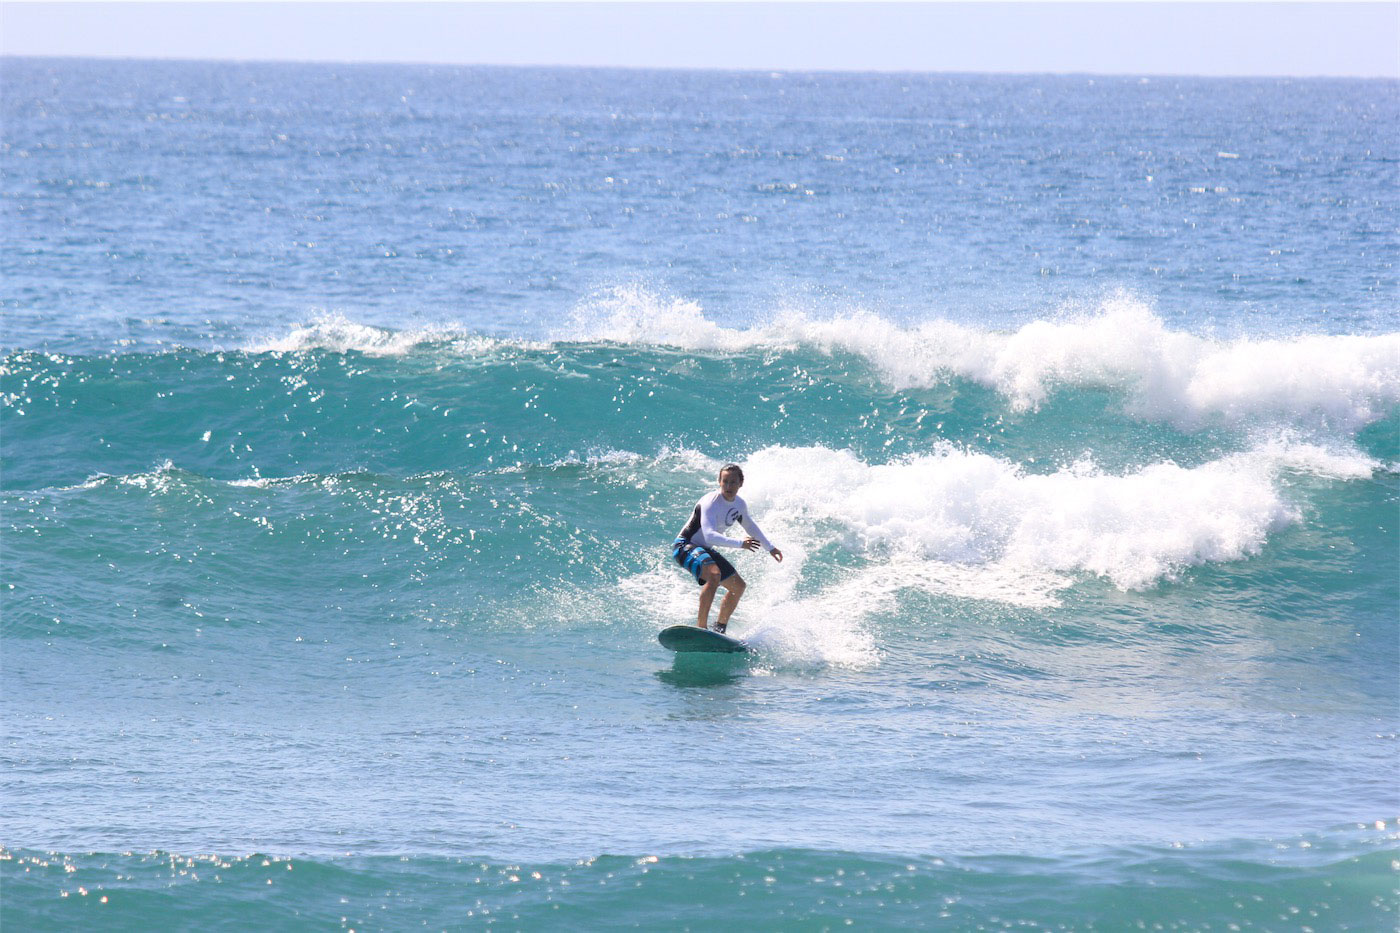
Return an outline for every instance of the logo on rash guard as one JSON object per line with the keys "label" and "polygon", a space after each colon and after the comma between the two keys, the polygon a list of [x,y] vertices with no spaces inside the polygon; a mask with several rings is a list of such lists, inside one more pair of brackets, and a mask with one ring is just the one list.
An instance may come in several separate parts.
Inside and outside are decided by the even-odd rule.
{"label": "logo on rash guard", "polygon": [[734,523],[742,518],[741,512],[736,508],[730,508],[727,513],[726,518],[726,526]]}

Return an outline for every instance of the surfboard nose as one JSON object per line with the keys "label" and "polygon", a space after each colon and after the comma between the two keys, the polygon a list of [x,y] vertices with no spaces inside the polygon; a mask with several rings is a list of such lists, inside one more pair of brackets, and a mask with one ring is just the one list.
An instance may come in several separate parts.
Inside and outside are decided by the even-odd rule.
{"label": "surfboard nose", "polygon": [[737,653],[749,650],[747,644],[741,640],[707,629],[692,625],[676,625],[667,628],[658,633],[658,639],[663,646],[674,651],[683,652]]}

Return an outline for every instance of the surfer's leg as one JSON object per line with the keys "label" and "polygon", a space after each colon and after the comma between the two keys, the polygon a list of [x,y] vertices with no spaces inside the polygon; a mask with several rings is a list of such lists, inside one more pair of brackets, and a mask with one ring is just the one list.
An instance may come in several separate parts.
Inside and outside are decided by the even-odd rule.
{"label": "surfer's leg", "polygon": [[729,619],[736,607],[746,588],[746,582],[737,573],[722,582],[726,590],[726,595],[722,601],[718,619],[715,627],[717,631],[724,632]]}
{"label": "surfer's leg", "polygon": [[[699,599],[697,627],[707,628],[710,609],[720,582],[720,569],[713,563],[707,563],[702,570],[703,581]],[[722,610],[722,618],[726,617]]]}

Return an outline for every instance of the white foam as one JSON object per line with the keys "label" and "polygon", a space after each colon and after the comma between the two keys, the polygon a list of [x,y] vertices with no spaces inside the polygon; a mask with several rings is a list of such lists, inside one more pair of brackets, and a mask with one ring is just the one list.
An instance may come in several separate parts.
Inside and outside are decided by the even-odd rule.
{"label": "white foam", "polygon": [[741,608],[760,620],[753,628],[735,629],[771,665],[784,669],[834,667],[853,669],[867,669],[878,664],[879,655],[875,640],[864,622],[870,611],[870,603],[860,603],[853,611],[852,604],[862,599],[861,588],[856,580],[838,590],[830,589],[820,596],[764,606],[755,613],[750,605]]}
{"label": "white foam", "polygon": [[[761,325],[743,329],[725,327],[707,318],[700,303],[631,286],[603,292],[580,304],[552,337],[557,341],[600,341],[711,352],[790,349],[801,346],[862,356],[894,389],[929,387],[955,377],[971,380],[1003,394],[1016,410],[1035,410],[1060,387],[1110,388],[1125,393],[1130,414],[1193,429],[1212,423],[1293,425],[1313,430],[1352,432],[1388,415],[1400,403],[1400,333],[1360,336],[1317,335],[1219,340],[1167,328],[1146,303],[1121,293],[1088,311],[1028,323],[1013,332],[999,332],[938,319],[906,327],[859,308],[824,317],[789,308]],[[459,355],[478,356],[506,346],[540,350],[549,344],[480,336],[449,324],[399,331],[357,323],[330,313],[279,336],[254,341],[245,348],[253,352],[323,350],[381,356],[402,356],[425,344],[438,344]]]}
{"label": "white foam", "polygon": [[[751,585],[736,616],[737,630],[779,666],[869,666],[879,662],[870,620],[906,591],[1031,608],[1057,607],[1065,590],[1084,579],[1101,578],[1124,590],[1144,590],[1177,578],[1192,567],[1245,560],[1260,554],[1271,536],[1302,520],[1300,510],[1286,498],[1287,474],[1308,474],[1328,480],[1365,478],[1385,466],[1353,450],[1325,448],[1285,434],[1265,439],[1251,449],[1193,467],[1163,462],[1119,473],[1108,472],[1087,458],[1048,473],[1033,473],[1008,460],[943,444],[926,454],[888,463],[867,463],[849,451],[818,447],[768,446],[746,459],[744,494],[766,532],[785,553],[784,563],[745,559],[741,571]],[[623,593],[642,604],[645,616],[688,621],[696,610],[695,584],[664,560],[621,583]],[[813,554],[834,545],[856,559],[813,563]],[[687,465],[709,477],[717,462]]]}
{"label": "white foam", "polygon": [[1115,296],[1087,313],[1031,322],[1008,334],[937,320],[905,328],[862,309],[822,318],[791,310],[751,329],[728,329],[708,320],[697,303],[625,287],[582,304],[559,339],[596,340],[730,352],[750,349],[807,346],[826,352],[848,352],[864,357],[895,388],[930,387],[956,375],[1003,393],[1018,410],[1041,406],[1057,387],[1106,387],[1126,392],[1131,413],[1193,429],[1209,422],[1265,421],[1353,431],[1387,415],[1400,401],[1400,333],[1366,336],[1311,336],[1223,341],[1168,329],[1146,304],[1126,295]]}
{"label": "white foam", "polygon": [[752,332],[727,329],[705,318],[699,303],[678,298],[664,298],[638,286],[611,289],[576,307],[566,324],[555,333],[556,340],[603,341],[635,345],[666,345],[698,350],[741,351],[764,339]]}
{"label": "white foam", "polygon": [[758,451],[744,464],[749,478],[743,491],[771,537],[787,550],[788,542],[804,542],[808,548],[830,540],[879,567],[875,574],[895,588],[917,587],[941,594],[1031,606],[1054,604],[1055,593],[1088,574],[1104,578],[1123,589],[1146,589],[1202,564],[1242,560],[1260,553],[1269,536],[1299,520],[1299,511],[1283,497],[1280,471],[1301,469],[1330,476],[1354,476],[1375,466],[1365,458],[1280,442],[1190,468],[1166,461],[1120,474],[1108,473],[1087,458],[1048,474],[1034,474],[1007,460],[943,445],[929,454],[885,464],[868,464],[849,452],[817,447],[771,447]]}
{"label": "white foam", "polygon": [[104,473],[98,473],[88,477],[82,484],[58,488],[67,490],[80,489],[84,490],[99,488],[103,486],[127,486],[151,490],[158,493],[168,492],[175,481],[178,469],[169,458],[147,471],[139,473],[116,475]]}
{"label": "white foam", "polygon": [[[800,575],[802,561],[797,547],[784,547],[785,564],[745,562],[742,575],[751,584],[733,620],[732,633],[744,638],[760,652],[763,663],[784,669],[829,667],[866,668],[879,662],[874,640],[864,624],[869,612],[878,607],[887,593],[862,587],[857,580],[849,587],[828,587],[815,596],[799,598],[792,596],[792,585]],[[618,586],[623,595],[639,604],[639,616],[679,621],[683,624],[695,620],[699,588],[667,560],[641,573],[622,579]],[[711,620],[717,617],[722,591],[712,609]]]}
{"label": "white foam", "polygon": [[1295,432],[1285,432],[1257,443],[1251,452],[1240,457],[1257,457],[1262,467],[1311,475],[1326,479],[1354,480],[1366,479],[1387,468],[1381,462],[1364,454],[1351,445],[1338,445],[1326,446],[1301,440]]}
{"label": "white foam", "polygon": [[570,466],[606,467],[619,466],[644,466],[650,471],[694,473],[714,475],[722,464],[717,460],[686,446],[673,447],[666,445],[655,455],[644,455],[636,452],[611,448],[592,448],[581,454],[573,450],[565,457],[547,464],[551,468]]}
{"label": "white foam", "polygon": [[466,356],[480,355],[505,345],[533,346],[524,342],[507,341],[466,332],[450,325],[436,325],[400,331],[356,323],[339,314],[326,314],[316,318],[309,323],[295,326],[285,335],[278,337],[266,337],[253,341],[243,349],[249,352],[301,352],[318,349],[334,352],[359,352],[369,356],[402,356],[425,344],[431,343],[446,344],[452,352]]}
{"label": "white foam", "polygon": [[328,474],[305,473],[278,477],[268,477],[256,476],[227,481],[228,486],[238,488],[273,489],[284,488],[306,484],[323,484],[336,482],[339,477],[349,474]]}

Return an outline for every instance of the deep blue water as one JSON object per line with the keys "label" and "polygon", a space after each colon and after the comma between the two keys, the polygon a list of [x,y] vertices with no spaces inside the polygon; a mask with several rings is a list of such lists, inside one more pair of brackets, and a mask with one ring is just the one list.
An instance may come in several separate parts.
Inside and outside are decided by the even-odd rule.
{"label": "deep blue water", "polygon": [[[1400,330],[1397,326],[1400,82],[801,74],[4,60],[0,161],[5,250],[0,251],[0,719],[4,727],[0,860],[5,925],[47,927],[559,927],[1079,929],[1384,929],[1395,925],[1400,711]],[[693,616],[697,588],[668,562],[667,545],[720,464],[745,465],[745,496],[787,560],[733,556],[750,586],[732,627],[756,648],[738,661],[671,656],[654,633]]]}

